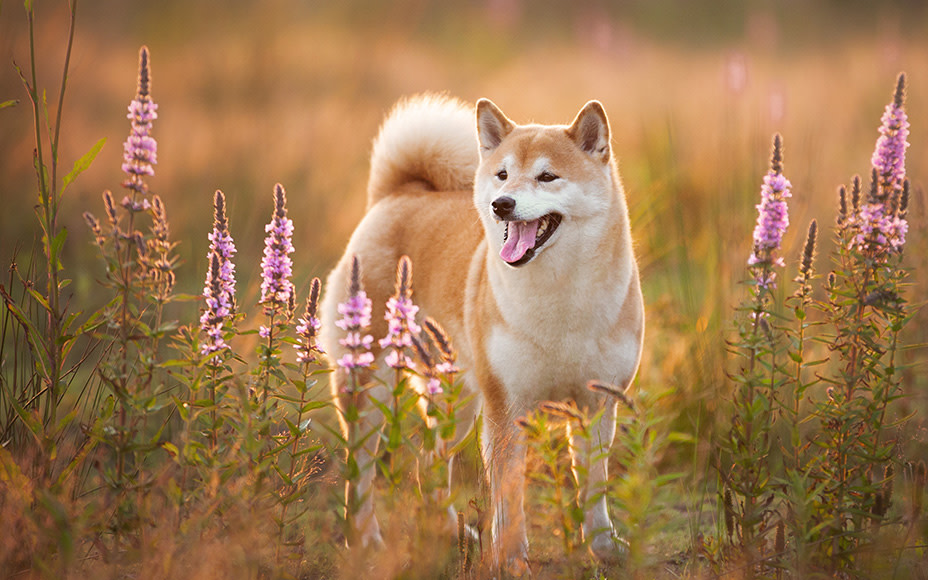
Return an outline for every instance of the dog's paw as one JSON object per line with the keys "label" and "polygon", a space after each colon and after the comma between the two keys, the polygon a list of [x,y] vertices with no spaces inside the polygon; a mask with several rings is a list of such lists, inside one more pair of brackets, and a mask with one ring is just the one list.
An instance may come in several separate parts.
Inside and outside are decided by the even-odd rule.
{"label": "dog's paw", "polygon": [[623,561],[626,557],[628,553],[628,544],[624,539],[620,538],[613,532],[605,532],[597,535],[590,544],[590,550],[595,558],[601,562],[612,564]]}

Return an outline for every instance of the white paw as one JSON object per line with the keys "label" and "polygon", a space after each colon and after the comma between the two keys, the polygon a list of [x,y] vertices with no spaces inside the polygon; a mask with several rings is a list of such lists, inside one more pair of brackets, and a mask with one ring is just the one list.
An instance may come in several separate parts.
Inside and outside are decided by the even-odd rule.
{"label": "white paw", "polygon": [[594,537],[590,545],[590,550],[596,559],[605,563],[614,563],[622,560],[627,556],[628,550],[628,545],[626,541],[620,538],[612,531],[604,531]]}

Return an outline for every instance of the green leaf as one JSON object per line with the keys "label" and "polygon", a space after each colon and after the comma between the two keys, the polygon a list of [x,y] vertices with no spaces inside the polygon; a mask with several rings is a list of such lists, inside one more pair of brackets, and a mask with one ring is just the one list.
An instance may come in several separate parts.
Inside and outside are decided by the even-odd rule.
{"label": "green leaf", "polygon": [[284,420],[290,432],[293,437],[299,437],[301,433],[300,432],[299,427],[293,424],[290,420],[285,418]]}
{"label": "green leaf", "polygon": [[61,272],[64,268],[59,258],[61,250],[67,238],[67,228],[62,228],[51,241],[50,254],[54,262],[57,266],[57,270]]}
{"label": "green leaf", "polygon": [[19,104],[19,100],[13,99],[12,100],[8,100],[3,102],[0,102],[0,109],[6,108],[15,106]]}
{"label": "green leaf", "polygon": [[73,168],[63,179],[61,191],[63,192],[74,179],[87,169],[88,169],[106,142],[106,137],[99,139],[90,150],[75,162]]}
{"label": "green leaf", "polygon": [[309,411],[326,407],[330,404],[328,401],[310,401],[301,407],[300,413],[305,413]]}

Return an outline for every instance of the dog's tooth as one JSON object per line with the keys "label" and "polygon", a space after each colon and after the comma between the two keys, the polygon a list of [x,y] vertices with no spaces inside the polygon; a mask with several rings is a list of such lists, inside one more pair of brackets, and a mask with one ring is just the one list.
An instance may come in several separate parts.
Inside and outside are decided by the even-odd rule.
{"label": "dog's tooth", "polygon": [[536,239],[539,238],[545,234],[549,224],[549,221],[547,217],[541,219],[536,235]]}

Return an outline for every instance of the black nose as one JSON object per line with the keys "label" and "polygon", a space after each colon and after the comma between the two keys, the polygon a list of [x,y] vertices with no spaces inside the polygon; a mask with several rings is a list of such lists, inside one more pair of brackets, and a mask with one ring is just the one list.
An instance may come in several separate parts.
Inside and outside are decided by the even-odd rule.
{"label": "black nose", "polygon": [[497,217],[504,219],[510,216],[515,208],[516,202],[513,198],[506,196],[502,196],[491,202],[491,206]]}

